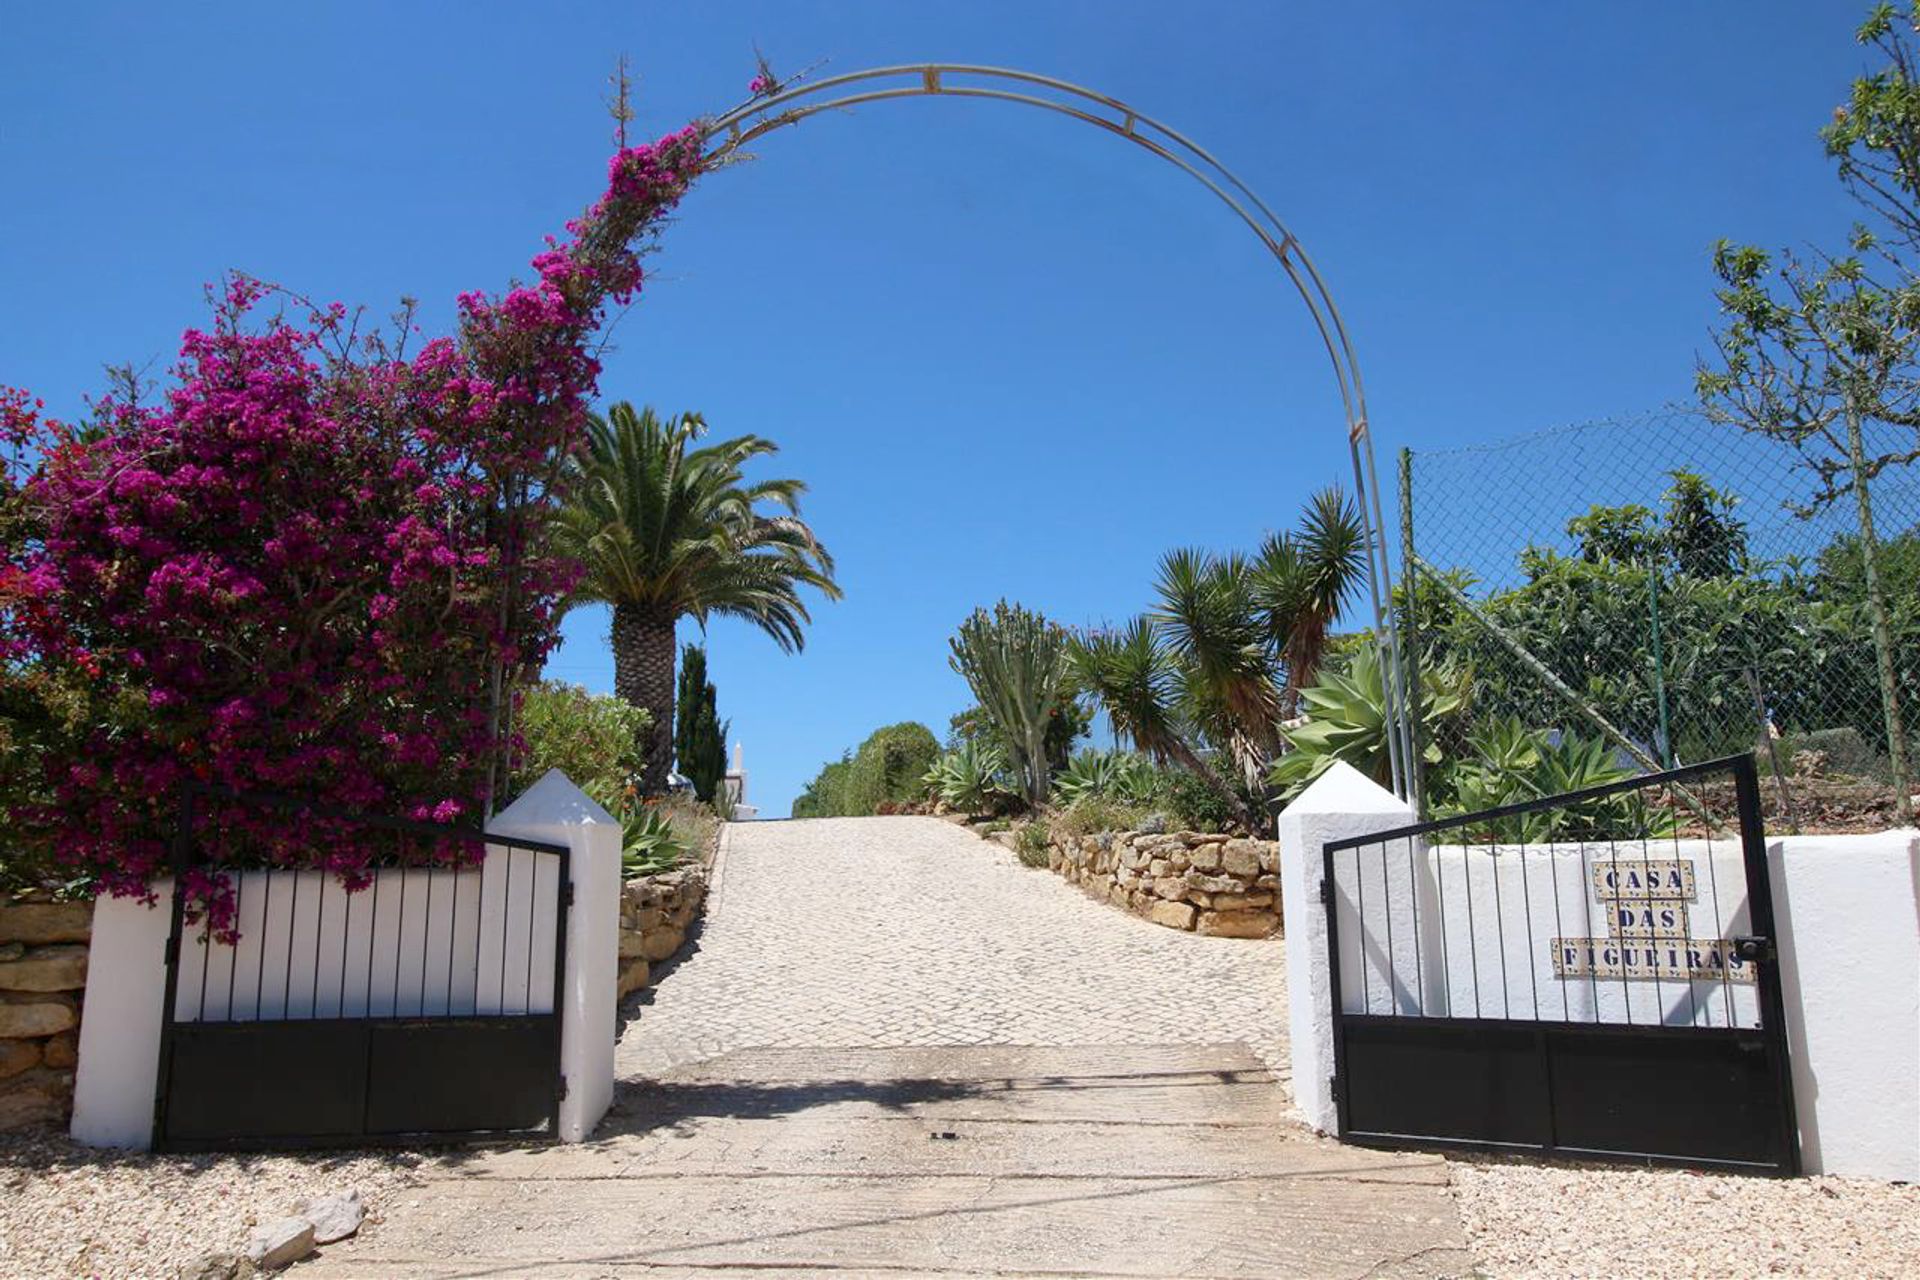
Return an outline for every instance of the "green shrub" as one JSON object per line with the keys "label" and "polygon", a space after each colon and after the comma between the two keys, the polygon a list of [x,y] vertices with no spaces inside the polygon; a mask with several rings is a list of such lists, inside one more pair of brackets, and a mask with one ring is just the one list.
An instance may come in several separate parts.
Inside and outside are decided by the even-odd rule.
{"label": "green shrub", "polygon": [[516,795],[556,767],[602,805],[612,810],[621,804],[630,779],[641,771],[643,745],[652,721],[648,712],[617,697],[592,694],[580,686],[543,680],[525,691],[519,711],[517,729],[523,745],[512,772],[509,790]]}
{"label": "green shrub", "polygon": [[1878,778],[1887,771],[1886,758],[1865,740],[1856,728],[1838,727],[1788,735],[1779,743],[1779,753],[1783,764],[1790,765],[1795,754],[1802,751],[1820,751],[1827,755],[1829,772],[1841,775]]}
{"label": "green shrub", "polygon": [[1236,819],[1235,811],[1226,799],[1193,772],[1183,769],[1168,772],[1165,776],[1165,804],[1178,827],[1192,831],[1215,832],[1231,829]]}
{"label": "green shrub", "polygon": [[[1565,732],[1556,738],[1544,731],[1530,729],[1509,716],[1480,725],[1467,739],[1468,755],[1435,774],[1435,784],[1445,796],[1434,805],[1437,817],[1452,817],[1626,781],[1640,774],[1604,742]],[[1464,829],[1460,835],[1470,840],[1503,840],[1536,843],[1564,840],[1635,839],[1673,834],[1677,818],[1671,809],[1648,803],[1643,792],[1630,791],[1574,805],[1523,814]]]}
{"label": "green shrub", "polygon": [[877,729],[857,749],[845,784],[842,813],[848,816],[865,816],[877,813],[882,805],[897,806],[921,799],[927,794],[926,774],[941,754],[939,745],[930,729],[917,722],[903,722]]}
{"label": "green shrub", "polygon": [[1167,782],[1145,757],[1133,752],[1088,749],[1076,754],[1054,781],[1054,788],[1058,798],[1067,803],[1092,795],[1110,797],[1133,805],[1150,806],[1162,796]]}
{"label": "green shrub", "polygon": [[1061,838],[1074,839],[1100,833],[1138,830],[1151,813],[1147,807],[1129,803],[1111,796],[1090,794],[1081,796],[1055,815],[1052,821],[1052,831]]}
{"label": "green shrub", "polygon": [[1035,818],[1019,828],[1015,836],[1015,852],[1020,862],[1026,866],[1043,868],[1049,866],[1051,835],[1049,825],[1045,819]]}
{"label": "green shrub", "polygon": [[845,752],[840,760],[828,763],[795,800],[789,813],[792,818],[811,818],[839,816],[846,811],[848,783],[852,772],[853,757],[851,752]]}

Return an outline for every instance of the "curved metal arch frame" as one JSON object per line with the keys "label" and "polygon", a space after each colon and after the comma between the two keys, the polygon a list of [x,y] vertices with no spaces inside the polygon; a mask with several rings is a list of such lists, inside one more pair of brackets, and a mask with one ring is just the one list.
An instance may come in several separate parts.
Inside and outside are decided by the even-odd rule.
{"label": "curved metal arch frame", "polygon": [[1410,701],[1391,602],[1392,580],[1364,387],[1350,335],[1329,289],[1299,240],[1241,179],[1188,137],[1114,98],[1056,78],[1014,69],[965,64],[925,63],[872,68],[802,83],[789,83],[732,108],[704,125],[703,143],[709,167],[742,156],[747,145],[766,134],[823,113],[886,100],[939,96],[1003,101],[1047,110],[1100,128],[1144,148],[1191,176],[1231,209],[1267,248],[1303,300],[1327,351],[1343,404],[1358,500],[1367,535],[1369,589],[1387,670],[1388,749],[1393,787],[1400,796],[1412,798],[1418,772],[1412,768],[1412,717],[1401,711]]}

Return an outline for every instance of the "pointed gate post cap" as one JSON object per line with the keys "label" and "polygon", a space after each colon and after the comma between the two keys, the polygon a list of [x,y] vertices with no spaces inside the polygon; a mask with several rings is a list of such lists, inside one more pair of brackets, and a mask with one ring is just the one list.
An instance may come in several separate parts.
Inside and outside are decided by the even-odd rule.
{"label": "pointed gate post cap", "polygon": [[507,807],[496,814],[489,826],[518,827],[549,825],[588,825],[603,824],[618,825],[617,820],[575,784],[559,768],[550,770],[537,782]]}
{"label": "pointed gate post cap", "polygon": [[1407,815],[1409,811],[1405,802],[1345,761],[1337,759],[1289,806],[1285,812],[1359,814],[1373,813]]}

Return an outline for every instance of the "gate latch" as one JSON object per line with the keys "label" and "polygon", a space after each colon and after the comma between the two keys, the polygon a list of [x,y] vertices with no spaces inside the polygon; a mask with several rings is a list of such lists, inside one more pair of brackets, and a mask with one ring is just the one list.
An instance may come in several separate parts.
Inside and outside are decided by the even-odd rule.
{"label": "gate latch", "polygon": [[1772,961],[1777,959],[1777,949],[1774,942],[1771,938],[1760,936],[1742,936],[1731,939],[1735,955],[1747,962]]}

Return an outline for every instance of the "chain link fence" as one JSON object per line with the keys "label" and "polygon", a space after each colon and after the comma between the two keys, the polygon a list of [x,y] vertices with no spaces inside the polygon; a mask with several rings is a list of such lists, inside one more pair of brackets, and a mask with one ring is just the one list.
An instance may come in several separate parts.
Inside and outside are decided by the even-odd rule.
{"label": "chain link fence", "polygon": [[[1877,592],[1869,590],[1862,523],[1853,492],[1817,503],[1820,480],[1791,446],[1711,422],[1695,410],[1671,409],[1632,418],[1595,422],[1478,447],[1401,452],[1399,468],[1402,578],[1396,609],[1423,708],[1418,727],[1427,758],[1486,758],[1523,729],[1604,741],[1617,755],[1651,771],[1758,749],[1773,817],[1787,824],[1866,829],[1905,819],[1920,726],[1920,466],[1890,467],[1870,481]],[[1892,680],[1883,680],[1874,595],[1884,607]],[[1907,750],[1897,752],[1889,711],[1897,709]]]}

